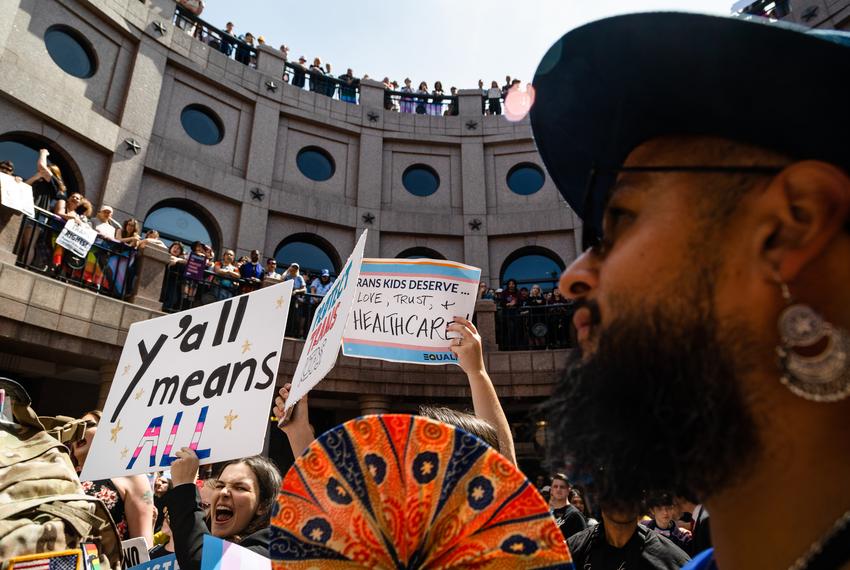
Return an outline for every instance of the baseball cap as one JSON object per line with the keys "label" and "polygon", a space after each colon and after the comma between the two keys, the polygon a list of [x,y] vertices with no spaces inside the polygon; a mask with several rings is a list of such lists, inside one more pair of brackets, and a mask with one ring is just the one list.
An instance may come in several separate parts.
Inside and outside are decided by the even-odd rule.
{"label": "baseball cap", "polygon": [[322,269],[320,276],[326,277],[330,276],[330,273],[328,269]]}
{"label": "baseball cap", "polygon": [[850,33],[809,29],[786,23],[681,13],[644,13],[619,16],[596,21],[568,32],[548,50],[538,67],[534,80],[536,99],[530,113],[533,134],[546,169],[566,201],[591,231],[599,231],[607,193],[616,176],[610,175],[598,180],[598,173],[618,169],[632,150],[649,139],[663,135],[711,135],[762,146],[802,159],[820,159],[850,169],[850,148],[845,139],[850,126],[850,107],[838,102],[850,100]]}
{"label": "baseball cap", "polygon": [[100,209],[99,210],[100,212],[104,211],[108,211],[109,213],[113,213],[114,211],[112,207],[107,205],[102,205]]}

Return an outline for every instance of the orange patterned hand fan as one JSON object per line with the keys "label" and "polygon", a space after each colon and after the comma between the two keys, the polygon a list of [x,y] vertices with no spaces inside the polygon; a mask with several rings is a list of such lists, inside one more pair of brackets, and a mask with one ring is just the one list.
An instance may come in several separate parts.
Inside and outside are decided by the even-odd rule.
{"label": "orange patterned hand fan", "polygon": [[358,418],[330,430],[314,441],[286,474],[272,523],[271,557],[276,569],[302,568],[341,569],[368,568],[445,569],[452,568],[573,569],[569,552],[544,500],[526,478],[506,458],[475,437],[455,427],[418,416],[402,415],[380,415]]}

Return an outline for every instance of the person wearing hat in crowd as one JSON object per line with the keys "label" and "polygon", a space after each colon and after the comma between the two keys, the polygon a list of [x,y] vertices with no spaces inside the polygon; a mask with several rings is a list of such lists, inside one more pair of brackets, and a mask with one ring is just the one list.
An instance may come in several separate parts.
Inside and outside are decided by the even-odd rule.
{"label": "person wearing hat in crowd", "polygon": [[291,83],[292,85],[300,88],[304,88],[306,82],[307,62],[306,57],[302,55],[299,58],[297,62],[293,64],[293,71]]}
{"label": "person wearing hat in crowd", "polygon": [[[558,288],[577,306],[573,320],[578,344],[551,401],[549,429],[558,454],[568,455],[577,473],[592,476],[599,494],[633,505],[644,490],[665,489],[700,500],[711,514],[713,548],[696,557],[689,568],[752,569],[839,569],[850,564],[850,289],[850,148],[845,137],[850,127],[850,39],[847,34],[750,20],[675,13],[629,14],[590,23],[566,34],[545,55],[537,71],[531,125],[541,157],[554,183],[583,223],[584,252],[564,271]],[[796,101],[805,112],[789,112],[789,101]],[[765,56],[782,67],[765,64]]]}
{"label": "person wearing hat in crowd", "polygon": [[[324,297],[333,285],[333,281],[331,278],[329,270],[325,268],[321,270],[319,277],[315,278],[310,285],[310,293],[319,297]],[[319,300],[314,296],[313,301],[318,304]]]}
{"label": "person wearing hat in crowd", "polygon": [[97,213],[93,222],[94,229],[102,236],[111,239],[116,239],[116,230],[120,230],[121,226],[112,218],[113,212],[113,207],[106,205],[102,205],[100,209]]}

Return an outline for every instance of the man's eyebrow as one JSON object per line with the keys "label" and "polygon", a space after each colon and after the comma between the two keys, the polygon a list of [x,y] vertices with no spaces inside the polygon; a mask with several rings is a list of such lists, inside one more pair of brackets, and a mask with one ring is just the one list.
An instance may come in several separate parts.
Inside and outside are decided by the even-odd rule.
{"label": "man's eyebrow", "polygon": [[606,205],[613,199],[615,195],[619,193],[641,191],[646,191],[650,188],[649,179],[644,173],[628,172],[621,174],[609,190],[605,201]]}

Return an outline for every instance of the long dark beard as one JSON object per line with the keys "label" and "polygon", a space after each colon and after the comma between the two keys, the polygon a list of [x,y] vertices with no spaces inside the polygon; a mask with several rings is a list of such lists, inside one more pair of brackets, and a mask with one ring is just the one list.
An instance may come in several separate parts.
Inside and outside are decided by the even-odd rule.
{"label": "long dark beard", "polygon": [[591,478],[603,499],[636,504],[646,491],[661,489],[702,499],[728,485],[747,463],[751,463],[758,448],[755,425],[738,377],[747,366],[748,342],[742,326],[723,334],[726,345],[719,343],[717,322],[710,309],[700,308],[700,303],[678,303],[676,307],[648,311],[638,310],[611,323],[600,335],[597,350],[584,361],[575,353],[548,406],[550,457],[572,463],[574,477]]}

